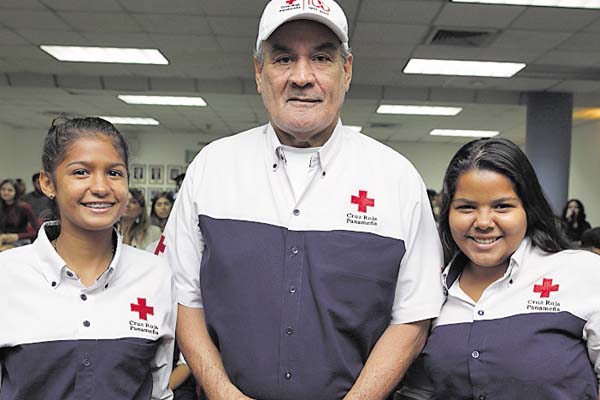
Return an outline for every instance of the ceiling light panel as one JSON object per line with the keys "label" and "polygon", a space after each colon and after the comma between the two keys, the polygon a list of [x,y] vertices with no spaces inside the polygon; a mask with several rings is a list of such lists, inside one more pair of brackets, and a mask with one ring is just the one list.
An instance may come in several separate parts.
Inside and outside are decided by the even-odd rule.
{"label": "ceiling light panel", "polygon": [[476,137],[480,138],[485,137],[493,137],[499,135],[499,131],[470,130],[442,129],[435,129],[430,132],[430,136],[439,136],[462,137]]}
{"label": "ceiling light panel", "polygon": [[135,117],[126,117],[104,116],[100,116],[97,118],[101,118],[112,123],[112,124],[119,125],[159,125],[159,121],[153,118]]}
{"label": "ceiling light panel", "polygon": [[490,4],[511,5],[530,6],[549,7],[572,8],[577,8],[600,9],[600,0],[450,0],[456,3],[471,3]]}
{"label": "ceiling light panel", "polygon": [[134,95],[118,95],[117,97],[124,102],[130,104],[153,105],[185,106],[192,106],[203,107],[208,105],[202,97],[165,96],[156,96]]}
{"label": "ceiling light panel", "polygon": [[376,112],[379,114],[388,114],[411,115],[426,115],[449,116],[454,116],[458,114],[462,111],[462,107],[425,106],[413,105],[380,105]]}
{"label": "ceiling light panel", "polygon": [[77,62],[117,63],[138,64],[148,64],[167,65],[169,62],[158,49],[119,48],[99,47],[60,46],[45,45],[40,45],[41,49],[55,58],[60,61]]}
{"label": "ceiling light panel", "polygon": [[473,76],[510,78],[525,67],[525,63],[500,62],[480,61],[443,60],[429,59],[414,59],[410,59],[403,72],[407,74],[443,75],[460,76]]}

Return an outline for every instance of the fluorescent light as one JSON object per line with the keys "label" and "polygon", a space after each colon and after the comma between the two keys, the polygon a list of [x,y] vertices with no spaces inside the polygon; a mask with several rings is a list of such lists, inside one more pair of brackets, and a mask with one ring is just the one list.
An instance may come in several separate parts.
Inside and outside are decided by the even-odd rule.
{"label": "fluorescent light", "polygon": [[380,105],[376,112],[379,114],[392,114],[415,115],[427,115],[450,116],[454,116],[458,114],[462,111],[462,107],[452,107],[430,106],[404,105]]}
{"label": "fluorescent light", "polygon": [[410,59],[403,72],[407,74],[453,75],[458,76],[474,76],[497,77],[512,77],[527,65],[524,63],[498,62],[480,61],[439,60],[429,59]]}
{"label": "fluorescent light", "polygon": [[113,124],[126,125],[159,125],[159,121],[155,119],[151,118],[133,117],[126,117],[104,116],[99,116],[99,118],[105,119]]}
{"label": "fluorescent light", "polygon": [[430,135],[435,136],[441,136],[464,137],[492,137],[496,136],[501,132],[497,131],[471,130],[462,130],[440,129],[435,129],[430,132]]}
{"label": "fluorescent light", "polygon": [[551,7],[574,8],[579,8],[600,9],[600,0],[452,0],[453,2],[462,3],[473,3],[492,4],[513,5],[530,6]]}
{"label": "fluorescent light", "polygon": [[361,132],[363,127],[361,126],[348,125],[344,125],[345,127],[357,132]]}
{"label": "fluorescent light", "polygon": [[577,120],[591,120],[600,119],[600,108],[582,108],[573,112],[573,118]]}
{"label": "fluorescent light", "polygon": [[83,62],[118,63],[145,64],[155,64],[166,65],[170,62],[162,55],[158,49],[119,48],[99,47],[58,46],[46,45],[40,45],[41,49],[60,61]]}
{"label": "fluorescent light", "polygon": [[118,98],[126,103],[131,104],[158,105],[188,106],[196,106],[203,107],[208,105],[202,97],[165,96],[155,96],[133,95],[117,95]]}

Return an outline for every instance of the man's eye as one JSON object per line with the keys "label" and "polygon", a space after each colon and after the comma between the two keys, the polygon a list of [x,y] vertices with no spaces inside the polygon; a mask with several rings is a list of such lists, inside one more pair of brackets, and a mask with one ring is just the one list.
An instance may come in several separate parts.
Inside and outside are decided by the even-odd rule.
{"label": "man's eye", "polygon": [[331,58],[325,55],[318,55],[314,57],[315,60],[319,62],[327,62],[331,60]]}
{"label": "man's eye", "polygon": [[288,56],[283,56],[276,59],[275,62],[281,64],[287,64],[291,62],[292,60],[292,58]]}

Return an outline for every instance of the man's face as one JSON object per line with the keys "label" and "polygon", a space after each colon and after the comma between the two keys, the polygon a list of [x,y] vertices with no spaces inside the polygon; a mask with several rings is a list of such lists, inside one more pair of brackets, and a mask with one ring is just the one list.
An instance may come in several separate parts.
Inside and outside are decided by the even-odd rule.
{"label": "man's face", "polygon": [[350,84],[352,72],[352,55],[348,56],[345,63],[341,56],[341,43],[337,36],[324,25],[309,20],[297,20],[285,24],[278,28],[263,45],[264,55],[263,66],[255,59],[255,75],[258,91],[261,95],[269,116],[270,121],[282,143],[293,147],[317,147],[323,145],[330,136],[338,121],[346,92]]}

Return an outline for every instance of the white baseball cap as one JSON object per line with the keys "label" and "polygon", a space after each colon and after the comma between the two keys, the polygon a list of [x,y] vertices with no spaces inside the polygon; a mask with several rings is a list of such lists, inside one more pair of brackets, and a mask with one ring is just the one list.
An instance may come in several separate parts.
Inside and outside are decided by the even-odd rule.
{"label": "white baseball cap", "polygon": [[261,17],[260,21],[256,46],[256,50],[259,50],[261,42],[268,39],[273,32],[280,26],[288,21],[303,19],[315,21],[325,25],[335,33],[345,47],[348,47],[348,23],[344,12],[340,6],[333,0],[271,0],[266,6]]}

